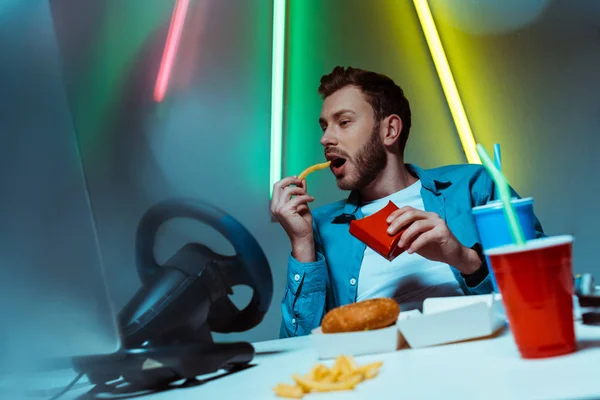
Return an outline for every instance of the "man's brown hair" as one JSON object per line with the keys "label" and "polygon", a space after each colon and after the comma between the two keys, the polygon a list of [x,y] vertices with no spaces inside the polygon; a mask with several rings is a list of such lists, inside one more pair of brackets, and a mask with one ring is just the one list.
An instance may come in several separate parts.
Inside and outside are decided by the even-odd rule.
{"label": "man's brown hair", "polygon": [[330,74],[323,75],[320,81],[318,92],[324,99],[341,89],[347,86],[355,86],[360,89],[373,109],[375,114],[376,122],[378,123],[389,115],[396,114],[402,119],[402,130],[400,134],[399,141],[401,151],[404,151],[409,135],[411,124],[411,112],[409,103],[402,89],[391,79],[384,75],[369,71],[350,67],[346,68],[337,65]]}

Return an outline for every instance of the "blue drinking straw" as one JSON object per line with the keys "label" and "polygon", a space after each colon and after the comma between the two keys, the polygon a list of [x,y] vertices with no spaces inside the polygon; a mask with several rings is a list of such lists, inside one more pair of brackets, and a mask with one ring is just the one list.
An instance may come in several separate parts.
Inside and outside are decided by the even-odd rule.
{"label": "blue drinking straw", "polygon": [[496,143],[495,145],[494,143],[494,163],[496,167],[499,171],[502,171],[501,158],[501,153],[500,144]]}
{"label": "blue drinking straw", "polygon": [[502,202],[506,218],[507,218],[509,227],[514,240],[515,244],[519,245],[523,245],[526,243],[522,229],[511,201],[509,185],[503,173],[498,170],[484,148],[481,144],[477,144],[476,147],[484,167],[486,168],[497,187],[499,192],[500,198]]}

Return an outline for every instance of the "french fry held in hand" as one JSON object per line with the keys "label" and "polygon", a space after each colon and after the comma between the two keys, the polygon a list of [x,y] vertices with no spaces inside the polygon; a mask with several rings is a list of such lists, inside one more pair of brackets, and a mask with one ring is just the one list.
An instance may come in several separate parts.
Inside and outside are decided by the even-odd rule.
{"label": "french fry held in hand", "polygon": [[329,167],[331,163],[332,162],[328,161],[327,162],[316,164],[311,166],[307,168],[299,175],[298,174],[298,179],[303,180],[311,173],[318,170],[324,169]]}
{"label": "french fry held in hand", "polygon": [[376,362],[360,366],[358,366],[352,357],[346,356],[339,356],[331,368],[319,363],[313,367],[309,373],[303,376],[295,373],[292,377],[296,385],[286,384],[279,384],[273,388],[275,394],[281,397],[292,398],[302,398],[305,394],[313,392],[327,392],[345,390],[352,390],[360,383],[365,380],[373,378],[378,374],[379,368],[384,364],[381,362]]}

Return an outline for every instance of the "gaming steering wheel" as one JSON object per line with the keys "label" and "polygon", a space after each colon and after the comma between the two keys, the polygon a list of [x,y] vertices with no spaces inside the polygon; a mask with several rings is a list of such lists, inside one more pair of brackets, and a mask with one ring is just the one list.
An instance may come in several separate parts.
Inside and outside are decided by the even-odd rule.
{"label": "gaming steering wheel", "polygon": [[[221,333],[238,332],[250,329],[261,322],[269,308],[273,292],[273,282],[267,259],[254,237],[234,218],[208,203],[190,199],[169,199],[152,206],[143,216],[138,226],[136,237],[136,264],[143,287],[122,311],[119,317],[121,329],[128,342],[143,343],[148,336],[156,337],[169,330],[174,331],[185,325],[194,330],[206,322],[212,331]],[[188,243],[161,266],[156,259],[154,251],[158,230],[164,223],[175,218],[186,218],[206,223],[219,232],[233,245],[236,255],[224,256],[199,243]],[[241,311],[228,297],[234,285],[247,285],[253,289],[253,295],[248,305]]]}
{"label": "gaming steering wheel", "polygon": [[[189,379],[199,375],[247,364],[253,358],[254,350],[250,344],[242,342],[214,343],[210,332],[228,333],[248,330],[261,322],[269,308],[273,292],[273,282],[267,259],[256,240],[241,224],[228,214],[207,203],[190,199],[170,199],[152,206],[142,217],[136,233],[136,263],[142,286],[119,314],[118,318],[123,344],[122,350],[114,354],[78,358],[73,361],[75,370],[87,374],[90,382],[101,384],[122,376],[126,381],[145,386],[164,385],[182,378]],[[154,254],[156,238],[159,229],[165,222],[175,218],[187,218],[208,224],[229,240],[237,253],[233,256],[224,256],[199,243],[187,243],[164,263],[159,265]],[[241,311],[229,298],[234,285],[247,285],[253,289],[253,295],[248,305]],[[148,358],[164,364],[160,369],[145,370],[143,365]]]}
{"label": "gaming steering wheel", "polygon": [[[144,215],[138,226],[136,238],[136,253],[138,274],[145,285],[152,283],[162,267],[157,261],[154,254],[156,238],[159,228],[167,221],[176,218],[188,218],[206,223],[219,232],[232,244],[236,254],[235,256],[225,256],[214,252],[205,246],[196,244],[193,248],[196,253],[203,255],[209,265],[217,268],[226,285],[227,294],[231,294],[230,288],[236,285],[246,285],[253,289],[253,294],[249,303],[243,310],[239,310],[227,296],[218,296],[216,307],[212,307],[208,319],[212,331],[223,333],[244,331],[252,328],[262,321],[270,305],[273,291],[273,282],[267,259],[255,238],[236,220],[226,213],[207,203],[196,200],[183,199],[181,200],[166,200],[151,207]],[[175,266],[181,268],[186,268],[189,274],[199,274],[205,265]]]}

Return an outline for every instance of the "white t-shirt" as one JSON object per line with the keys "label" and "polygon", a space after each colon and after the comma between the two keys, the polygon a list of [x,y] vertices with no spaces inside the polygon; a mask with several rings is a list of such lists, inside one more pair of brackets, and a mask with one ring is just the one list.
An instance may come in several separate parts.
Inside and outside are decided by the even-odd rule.
{"label": "white t-shirt", "polygon": [[[373,298],[388,297],[394,298],[400,305],[402,310],[421,309],[423,301],[429,297],[436,297],[464,295],[449,266],[443,263],[431,261],[415,253],[411,254],[403,253],[390,262],[370,248],[366,247],[359,275],[357,301]],[[416,209],[425,210],[421,195],[421,182],[418,181],[410,186],[400,191],[362,206],[361,211],[365,217],[375,213],[387,205],[390,200],[399,207],[410,206]]]}

